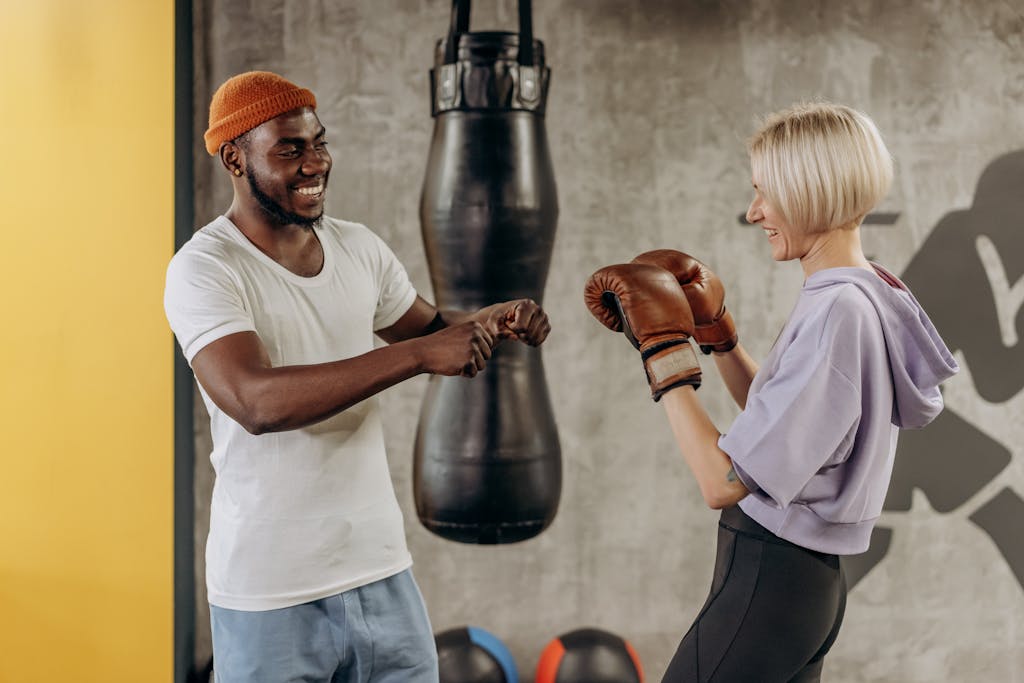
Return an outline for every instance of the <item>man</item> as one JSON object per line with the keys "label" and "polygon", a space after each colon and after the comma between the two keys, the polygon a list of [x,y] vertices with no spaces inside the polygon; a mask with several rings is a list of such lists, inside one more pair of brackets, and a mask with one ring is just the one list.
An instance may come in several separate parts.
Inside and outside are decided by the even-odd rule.
{"label": "man", "polygon": [[[211,418],[215,475],[207,553],[207,577],[217,681],[285,681],[436,682],[436,653],[424,603],[411,574],[401,515],[389,477],[376,393],[420,373],[473,376],[484,368],[494,345],[506,337],[537,346],[551,330],[545,312],[530,299],[497,304],[473,313],[439,311],[417,295],[392,251],[364,226],[322,215],[332,161],[313,93],[269,72],[248,72],[229,79],[213,95],[205,146],[231,176],[235,198],[227,212],[197,232],[170,262],[164,304],[170,324],[197,379]],[[374,332],[389,345],[374,350]]]}

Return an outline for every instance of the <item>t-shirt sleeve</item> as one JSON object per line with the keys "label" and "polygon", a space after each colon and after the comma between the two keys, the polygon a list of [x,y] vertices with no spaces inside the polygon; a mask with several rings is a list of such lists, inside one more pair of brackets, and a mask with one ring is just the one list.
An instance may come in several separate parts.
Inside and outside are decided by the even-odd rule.
{"label": "t-shirt sleeve", "polygon": [[409,310],[418,295],[411,283],[404,267],[384,241],[374,235],[374,239],[378,252],[378,288],[379,294],[373,322],[374,332],[386,328],[394,324]]}
{"label": "t-shirt sleeve", "polygon": [[226,269],[211,257],[195,253],[179,252],[172,260],[167,269],[164,298],[164,304],[166,316],[188,362],[205,346],[218,339],[237,332],[255,331],[254,321],[245,306],[237,286]]}
{"label": "t-shirt sleeve", "polygon": [[808,348],[802,354],[800,345],[793,345],[784,352],[778,370],[756,393],[748,397],[746,406],[733,423],[729,431],[719,439],[719,447],[731,458],[738,477],[753,492],[762,491],[781,507],[788,505],[819,470],[849,444],[848,434],[859,421],[861,410],[860,390],[849,378],[833,366],[829,347]]}

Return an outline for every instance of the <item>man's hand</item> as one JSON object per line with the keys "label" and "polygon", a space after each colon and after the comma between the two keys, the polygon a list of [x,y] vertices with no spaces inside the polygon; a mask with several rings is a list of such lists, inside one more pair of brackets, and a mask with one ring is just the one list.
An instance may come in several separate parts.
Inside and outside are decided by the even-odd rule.
{"label": "man's hand", "polygon": [[537,303],[530,299],[520,299],[493,305],[481,310],[485,317],[485,325],[490,333],[497,339],[508,339],[513,338],[532,346],[539,346],[547,337],[551,329],[547,314]]}
{"label": "man's hand", "polygon": [[444,328],[431,334],[417,338],[414,342],[420,369],[424,372],[441,375],[473,377],[484,368],[491,355],[496,338],[484,325],[476,321],[470,321]]}

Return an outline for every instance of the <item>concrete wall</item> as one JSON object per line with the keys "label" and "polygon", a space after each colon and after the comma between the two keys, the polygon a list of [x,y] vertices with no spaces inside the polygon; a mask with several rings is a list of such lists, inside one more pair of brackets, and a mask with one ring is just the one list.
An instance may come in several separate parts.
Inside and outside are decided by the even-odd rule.
{"label": "concrete wall", "polygon": [[[713,265],[724,281],[742,340],[755,357],[764,357],[794,302],[802,279],[799,265],[772,263],[761,231],[738,223],[751,194],[743,142],[756,116],[805,98],[825,97],[864,109],[875,118],[897,160],[896,184],[880,211],[899,215],[893,224],[864,227],[865,250],[897,273],[904,270],[943,217],[971,206],[980,174],[994,158],[1024,147],[1024,11],[1002,1],[935,0],[927,3],[623,0],[538,0],[534,34],[544,41],[553,75],[546,121],[559,185],[561,215],[545,301],[555,328],[543,352],[565,459],[562,508],[551,529],[532,541],[505,547],[464,546],[437,539],[419,526],[412,506],[411,451],[425,378],[411,381],[384,394],[390,459],[420,583],[437,630],[469,622],[504,638],[528,680],[545,643],[559,633],[588,624],[614,631],[634,642],[652,680],[659,680],[680,638],[702,604],[710,583],[716,514],[706,509],[673,442],[661,407],[650,402],[637,358],[622,338],[603,332],[581,304],[582,281],[596,268],[656,247],[683,248]],[[1024,395],[1017,388],[995,401],[981,398],[971,368],[992,370],[992,354],[971,354],[966,346],[956,354],[965,370],[946,386],[947,404],[1009,460],[941,512],[910,476],[911,504],[883,515],[892,545],[852,591],[844,629],[826,667],[834,681],[1024,681],[1024,599],[1018,490],[1024,492]],[[328,213],[368,224],[392,245],[425,297],[432,293],[419,233],[418,203],[430,135],[428,81],[433,45],[447,27],[449,3],[438,0],[253,0],[196,2],[197,103],[207,103],[214,87],[234,73],[253,68],[276,70],[316,91],[335,157]],[[932,305],[944,308],[1002,305],[1003,337],[994,329],[978,333],[1001,341],[1007,370],[1023,365],[1018,343],[1024,248],[1012,248],[1024,214],[1008,210],[1003,221],[975,225],[996,244],[996,259],[969,240],[961,251],[922,252],[926,286],[959,258],[984,261],[987,278]],[[204,222],[228,207],[230,186],[217,164],[201,151],[197,135],[197,220]],[[709,371],[700,396],[723,432],[737,413],[719,380]],[[473,29],[514,29],[515,2],[476,2]],[[936,459],[951,465],[947,482],[972,463],[955,429]],[[198,507],[208,505],[209,471],[202,463]],[[210,450],[202,420],[196,438],[200,462]],[[989,288],[1001,272],[1006,278],[1002,294]],[[205,111],[198,105],[197,134],[203,130]]]}

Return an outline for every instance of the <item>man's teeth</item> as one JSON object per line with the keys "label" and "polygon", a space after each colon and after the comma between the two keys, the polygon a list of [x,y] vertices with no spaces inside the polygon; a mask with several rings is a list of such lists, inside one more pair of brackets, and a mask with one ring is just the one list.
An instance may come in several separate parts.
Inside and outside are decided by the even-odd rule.
{"label": "man's teeth", "polygon": [[297,188],[296,191],[301,194],[309,196],[314,196],[319,194],[324,190],[324,186],[322,183],[321,185],[310,187]]}
{"label": "man's teeth", "polygon": [[769,237],[773,237],[777,235],[779,231],[772,229],[768,228],[764,228]]}

